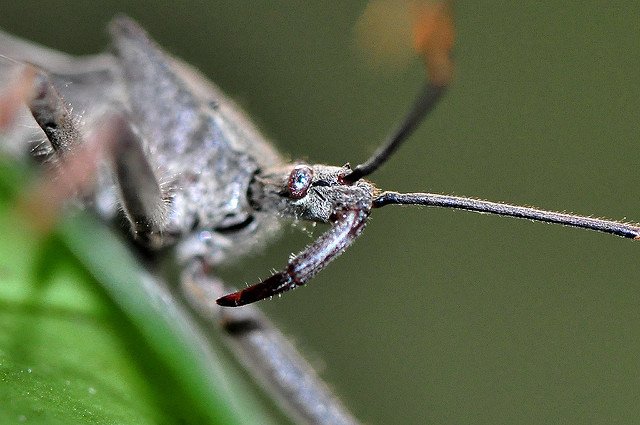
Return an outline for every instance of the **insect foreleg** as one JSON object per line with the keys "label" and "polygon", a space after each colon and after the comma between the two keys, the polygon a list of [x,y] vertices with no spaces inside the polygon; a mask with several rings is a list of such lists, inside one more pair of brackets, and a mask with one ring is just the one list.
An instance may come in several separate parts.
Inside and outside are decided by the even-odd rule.
{"label": "insect foreleg", "polygon": [[14,73],[1,97],[0,104],[2,111],[0,124],[4,130],[12,125],[22,105],[26,105],[38,125],[45,134],[47,146],[44,148],[44,152],[37,150],[32,153],[36,156],[45,155],[48,159],[61,160],[64,155],[72,150],[74,146],[82,144],[82,137],[78,127],[79,119],[75,117],[56,89],[45,71],[31,64],[15,62]]}
{"label": "insect foreleg", "polygon": [[128,123],[123,115],[117,114],[110,119],[110,125],[116,140],[111,156],[114,174],[120,190],[122,206],[129,221],[135,237],[147,245],[154,244],[153,236],[161,232],[166,210],[166,205],[159,182],[143,150],[141,142]]}
{"label": "insect foreleg", "polygon": [[359,205],[355,208],[335,212],[331,218],[332,227],[304,250],[290,259],[287,266],[283,271],[275,273],[264,281],[251,286],[242,290],[217,299],[219,305],[227,307],[235,307],[249,304],[276,295],[303,285],[330,262],[344,252],[362,232],[369,214],[369,206]]}
{"label": "insect foreleg", "polygon": [[32,94],[25,100],[36,122],[44,132],[55,156],[59,159],[72,150],[77,145],[82,144],[82,137],[78,127],[78,123],[79,119],[73,115],[71,111],[51,82],[49,77],[45,71],[38,69],[32,74]]}
{"label": "insect foreleg", "polygon": [[[92,141],[90,149],[97,150],[99,145],[101,158],[95,160],[111,160],[113,171],[120,193],[121,203],[135,236],[144,243],[153,244],[152,237],[161,231],[166,206],[159,182],[143,150],[141,141],[132,129],[123,113],[112,113],[102,118],[98,129],[88,136]],[[23,64],[16,75],[12,84],[13,88],[6,90],[5,99],[7,117],[3,121],[10,122],[18,109],[18,105],[22,103],[27,105],[36,122],[45,134],[48,145],[45,152],[48,159],[53,159],[59,169],[61,175],[67,175],[66,183],[73,188],[84,184],[69,176],[81,175],[85,178],[91,178],[95,172],[95,164],[91,164],[92,173],[78,173],[70,168],[82,167],[87,168],[87,164],[72,164],[71,157],[88,147],[80,128],[80,120],[73,113],[52,83],[46,71],[29,64]],[[35,151],[36,157],[41,152]],[[13,111],[8,112],[9,106]]]}
{"label": "insect foreleg", "polygon": [[[119,113],[103,118],[102,136],[112,140],[111,148],[105,150],[106,159],[111,159],[116,182],[120,190],[122,206],[130,223],[134,236],[146,244],[153,244],[151,238],[161,230],[165,207],[159,183],[143,150],[141,141],[131,128],[124,115]],[[46,134],[54,153],[63,158],[82,142],[82,137],[77,125],[77,119],[73,116],[63,100],[44,72],[38,71],[34,78],[34,94],[27,103],[36,121]]]}

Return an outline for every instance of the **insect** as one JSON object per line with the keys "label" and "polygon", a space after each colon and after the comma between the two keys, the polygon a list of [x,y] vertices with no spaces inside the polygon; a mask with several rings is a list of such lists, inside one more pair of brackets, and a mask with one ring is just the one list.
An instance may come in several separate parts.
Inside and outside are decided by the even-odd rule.
{"label": "insect", "polygon": [[[229,225],[229,226],[233,226],[234,224],[243,223],[243,221],[238,221],[238,223],[234,223]],[[299,174],[303,177],[307,174],[303,172]],[[236,297],[238,299],[242,301],[246,301],[244,299]],[[251,292],[247,292],[244,294],[251,294]],[[290,177],[292,173],[290,171],[289,173]],[[272,294],[272,292],[268,292],[267,294]],[[232,300],[235,300],[235,298],[232,298]],[[281,287],[284,288],[284,287],[285,286]],[[251,300],[253,299],[252,297]],[[300,168],[299,170],[301,170]],[[278,289],[277,287],[276,289]]]}

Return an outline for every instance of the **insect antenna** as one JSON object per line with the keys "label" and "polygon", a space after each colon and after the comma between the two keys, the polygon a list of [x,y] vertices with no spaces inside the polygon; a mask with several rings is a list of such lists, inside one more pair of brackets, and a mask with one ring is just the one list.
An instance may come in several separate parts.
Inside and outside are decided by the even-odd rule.
{"label": "insect antenna", "polygon": [[454,30],[449,1],[430,5],[413,11],[416,17],[413,27],[414,48],[424,59],[427,70],[428,80],[424,88],[420,90],[419,94],[412,107],[397,127],[387,139],[367,161],[358,165],[348,174],[343,177],[344,182],[352,183],[372,173],[388,160],[403,142],[407,140],[413,132],[428,114],[432,111],[444,94],[453,78],[453,62],[451,55],[454,38]]}
{"label": "insect antenna", "polygon": [[420,123],[438,102],[446,90],[447,86],[438,86],[429,82],[419,95],[409,112],[404,118],[401,123],[391,135],[375,153],[365,162],[356,166],[351,173],[342,178],[347,182],[354,182],[372,173],[391,157],[391,156],[406,139],[410,136]]}
{"label": "insect antenna", "polygon": [[457,196],[426,193],[408,193],[384,192],[373,201],[373,208],[378,208],[388,205],[417,205],[459,209],[471,211],[531,220],[587,229],[606,233],[636,240],[640,240],[640,227],[636,224],[630,224],[615,221],[544,210],[530,207],[526,207]]}
{"label": "insect antenna", "polygon": [[[420,10],[413,10],[417,17],[413,27],[415,48],[424,58],[429,78],[425,88],[420,94],[409,112],[396,130],[380,148],[365,162],[355,167],[351,173],[342,178],[347,182],[354,182],[371,173],[381,166],[411,134],[422,120],[431,112],[448,87],[453,77],[453,62],[451,55],[454,38],[454,28],[451,13],[451,6],[448,1],[427,6]],[[388,205],[418,205],[451,208],[551,223],[593,230],[628,238],[640,240],[640,225],[545,210],[456,196],[427,193],[409,193],[383,192],[373,201],[372,208],[378,208]]]}

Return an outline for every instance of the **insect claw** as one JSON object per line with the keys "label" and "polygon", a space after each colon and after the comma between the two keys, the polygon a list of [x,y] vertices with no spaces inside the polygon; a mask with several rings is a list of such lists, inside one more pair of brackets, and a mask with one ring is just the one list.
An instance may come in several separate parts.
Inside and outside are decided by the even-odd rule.
{"label": "insect claw", "polygon": [[217,299],[216,302],[218,305],[226,307],[234,307],[242,305],[244,305],[240,303],[241,291],[238,292],[234,293],[222,297]]}
{"label": "insect claw", "polygon": [[273,275],[264,281],[234,293],[226,295],[216,300],[217,305],[227,307],[235,307],[248,304],[278,295],[297,286],[288,274],[280,272]]}

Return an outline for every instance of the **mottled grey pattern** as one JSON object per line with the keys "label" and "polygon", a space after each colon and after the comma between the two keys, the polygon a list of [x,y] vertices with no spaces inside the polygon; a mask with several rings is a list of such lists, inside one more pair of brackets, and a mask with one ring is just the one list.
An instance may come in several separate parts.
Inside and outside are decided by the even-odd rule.
{"label": "mottled grey pattern", "polygon": [[[162,188],[168,208],[159,227],[165,235],[166,244],[178,240],[179,258],[188,259],[196,255],[205,257],[208,263],[217,264],[247,252],[273,234],[279,228],[276,216],[255,211],[248,205],[247,192],[251,180],[258,169],[270,168],[280,164],[280,158],[239,109],[214,86],[193,69],[168,55],[131,20],[120,17],[110,27],[113,43],[113,53],[78,58],[39,47],[0,32],[0,54],[7,57],[0,59],[1,83],[5,83],[16,60],[34,63],[50,73],[53,83],[73,112],[81,118],[85,132],[96,126],[107,111],[120,109],[127,112],[131,125],[142,141],[144,150]],[[7,139],[12,143],[4,148],[14,153],[31,151],[44,137],[25,108],[24,118]],[[99,214],[111,219],[118,208],[118,195],[109,172],[105,170],[101,174],[95,204]],[[221,232],[217,230],[244,223],[251,215],[254,222],[236,232]]]}
{"label": "mottled grey pattern", "polygon": [[[87,146],[95,146],[95,136],[86,138],[104,123],[118,136],[112,142],[105,136],[106,147],[114,143],[101,166],[95,191],[86,201],[105,219],[113,220],[119,208],[124,211],[130,223],[132,236],[151,249],[175,244],[178,260],[183,263],[180,283],[191,308],[210,323],[220,325],[239,358],[291,416],[301,423],[355,425],[357,421],[317,376],[311,367],[266,318],[250,306],[243,309],[230,310],[215,303],[215,299],[233,291],[213,275],[211,266],[227,261],[263,245],[265,240],[277,231],[282,218],[329,222],[335,219],[332,214],[354,201],[362,211],[357,214],[364,220],[371,205],[373,192],[372,186],[364,182],[339,188],[345,168],[317,165],[304,184],[306,197],[292,197],[289,181],[295,164],[286,165],[240,110],[214,86],[189,66],[169,56],[136,24],[127,18],[117,18],[110,27],[113,44],[112,53],[76,58],[39,47],[0,32],[0,66],[0,88],[10,83],[17,61],[33,63],[48,73],[54,89],[47,92],[60,107],[57,112],[71,111],[79,117],[65,135],[82,130],[76,141],[87,140]],[[359,234],[364,224],[352,230],[348,222],[334,228],[319,239],[323,244],[300,256],[297,266],[310,276],[344,249]],[[42,111],[25,109],[1,148],[26,157],[37,143],[51,151],[53,141],[39,129],[33,117]],[[324,257],[315,259],[314,252],[318,252]],[[177,306],[170,298],[169,308]]]}

